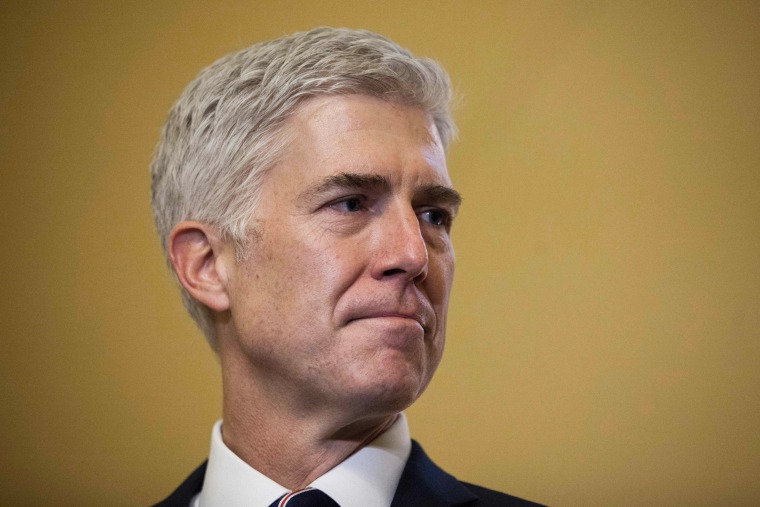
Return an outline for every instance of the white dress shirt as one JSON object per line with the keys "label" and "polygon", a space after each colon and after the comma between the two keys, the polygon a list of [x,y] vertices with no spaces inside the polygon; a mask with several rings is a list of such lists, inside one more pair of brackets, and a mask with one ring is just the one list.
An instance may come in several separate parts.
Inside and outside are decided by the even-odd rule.
{"label": "white dress shirt", "polygon": [[[391,427],[367,445],[314,481],[309,486],[320,489],[330,496],[342,507],[389,507],[411,450],[411,443],[406,417],[402,412]],[[230,450],[222,440],[222,420],[213,426],[208,463],[201,492],[191,500],[191,507],[266,507],[290,490],[270,479],[247,464]]]}

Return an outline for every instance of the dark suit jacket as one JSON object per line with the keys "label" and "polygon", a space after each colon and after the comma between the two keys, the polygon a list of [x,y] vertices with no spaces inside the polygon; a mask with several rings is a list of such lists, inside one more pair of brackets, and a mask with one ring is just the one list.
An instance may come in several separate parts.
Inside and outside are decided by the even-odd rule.
{"label": "dark suit jacket", "polygon": [[[411,454],[402,474],[391,507],[434,507],[455,506],[500,507],[541,507],[538,504],[481,487],[459,481],[433,463],[417,442],[413,441]],[[201,491],[207,463],[203,463],[166,499],[154,507],[187,507],[193,496]]]}

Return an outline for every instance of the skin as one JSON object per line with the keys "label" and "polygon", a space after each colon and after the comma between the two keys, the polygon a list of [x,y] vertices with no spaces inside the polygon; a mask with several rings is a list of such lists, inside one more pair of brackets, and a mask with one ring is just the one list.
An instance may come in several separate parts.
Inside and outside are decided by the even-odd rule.
{"label": "skin", "polygon": [[454,255],[449,232],[460,201],[452,188],[440,139],[430,117],[418,108],[397,105],[364,95],[314,97],[301,105],[286,127],[295,141],[263,182],[262,200],[253,215],[250,249],[244,262],[236,260],[234,248],[203,223],[183,222],[171,234],[171,257],[180,280],[193,295],[212,310],[220,348],[223,379],[223,440],[239,457],[280,484],[295,490],[308,484],[390,427],[399,412],[417,400],[430,381],[443,353],[447,307],[454,271]]}

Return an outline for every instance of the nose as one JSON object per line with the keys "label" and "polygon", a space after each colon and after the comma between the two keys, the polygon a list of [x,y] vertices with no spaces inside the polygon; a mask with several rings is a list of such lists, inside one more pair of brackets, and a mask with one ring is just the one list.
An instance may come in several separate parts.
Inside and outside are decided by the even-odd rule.
{"label": "nose", "polygon": [[375,240],[376,248],[375,260],[372,272],[374,278],[398,277],[416,283],[422,282],[428,275],[428,246],[424,238],[417,215],[414,209],[407,205],[389,212],[387,211],[381,219]]}

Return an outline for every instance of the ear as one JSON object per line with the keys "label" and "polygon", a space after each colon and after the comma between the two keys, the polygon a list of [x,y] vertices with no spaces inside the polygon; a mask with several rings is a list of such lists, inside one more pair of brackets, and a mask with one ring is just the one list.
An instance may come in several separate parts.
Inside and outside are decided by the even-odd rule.
{"label": "ear", "polygon": [[179,281],[192,297],[213,310],[220,312],[229,310],[229,298],[226,286],[227,279],[225,271],[224,260],[221,256],[225,244],[210,225],[192,221],[183,221],[174,227],[169,237],[168,246],[170,261]]}

